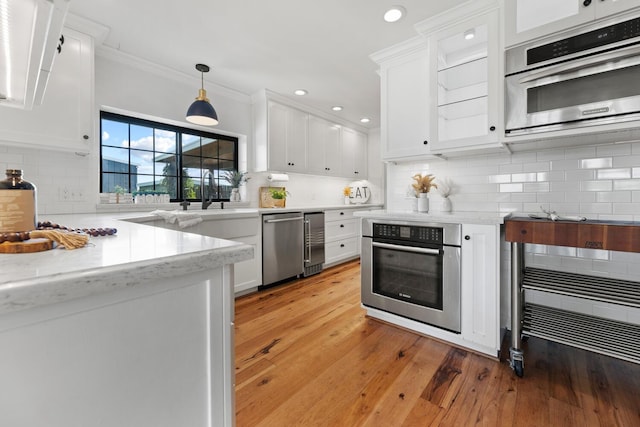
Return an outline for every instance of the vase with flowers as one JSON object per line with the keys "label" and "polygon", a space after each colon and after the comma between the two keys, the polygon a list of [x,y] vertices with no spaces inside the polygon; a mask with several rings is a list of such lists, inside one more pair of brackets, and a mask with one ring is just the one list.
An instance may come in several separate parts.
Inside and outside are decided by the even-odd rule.
{"label": "vase with flowers", "polygon": [[429,203],[428,194],[432,188],[438,188],[437,184],[434,181],[436,177],[431,174],[423,175],[419,173],[412,177],[415,182],[412,185],[413,188],[418,199],[418,212],[422,212],[427,213],[429,210]]}
{"label": "vase with flowers", "polygon": [[246,176],[246,172],[240,172],[236,170],[228,170],[221,174],[222,178],[228,182],[232,188],[230,197],[230,201],[241,201],[241,197],[239,191],[239,187],[248,180],[251,179]]}
{"label": "vase with flowers", "polygon": [[437,188],[438,193],[443,198],[442,205],[442,212],[451,212],[452,208],[451,200],[449,198],[453,191],[454,187],[453,183],[447,178],[438,181],[439,185]]}
{"label": "vase with flowers", "polygon": [[352,191],[351,187],[347,186],[343,188],[344,203],[346,204],[350,204],[351,202],[351,195]]}

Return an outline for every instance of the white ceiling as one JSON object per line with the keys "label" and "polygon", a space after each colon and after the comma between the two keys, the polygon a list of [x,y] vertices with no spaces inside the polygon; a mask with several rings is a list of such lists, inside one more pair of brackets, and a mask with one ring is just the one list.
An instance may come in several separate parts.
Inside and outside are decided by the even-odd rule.
{"label": "white ceiling", "polygon": [[[195,63],[206,63],[212,70],[205,77],[205,82],[213,82],[249,95],[265,88],[329,113],[333,105],[344,106],[343,112],[333,114],[355,123],[365,116],[372,118],[369,129],[380,125],[380,95],[377,67],[369,58],[370,54],[417,35],[413,25],[448,8],[461,4],[463,0],[189,0],[174,1],[139,0],[72,0],[69,12],[107,26],[110,30],[103,45],[199,78]],[[382,16],[388,6],[400,4],[408,11],[406,17],[395,24],[384,23]],[[304,97],[296,97],[291,93],[300,87],[310,93]],[[215,107],[215,94],[209,93]]]}

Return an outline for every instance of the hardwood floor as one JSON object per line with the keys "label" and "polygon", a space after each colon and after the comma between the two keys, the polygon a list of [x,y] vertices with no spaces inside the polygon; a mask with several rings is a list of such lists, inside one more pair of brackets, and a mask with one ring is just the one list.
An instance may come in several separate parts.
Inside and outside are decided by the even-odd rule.
{"label": "hardwood floor", "polygon": [[236,299],[236,404],[237,426],[526,426],[640,426],[640,365],[630,363],[534,338],[525,342],[525,376],[516,378],[506,361],[497,361],[367,318],[359,304],[360,264],[356,261],[326,270],[320,274]]}

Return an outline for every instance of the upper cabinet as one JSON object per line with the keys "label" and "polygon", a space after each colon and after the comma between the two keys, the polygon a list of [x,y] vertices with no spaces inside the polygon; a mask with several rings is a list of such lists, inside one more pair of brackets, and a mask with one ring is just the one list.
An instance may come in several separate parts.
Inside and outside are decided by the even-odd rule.
{"label": "upper cabinet", "polygon": [[429,53],[426,41],[421,37],[417,37],[406,42],[373,54],[371,58],[380,65],[381,93],[381,147],[383,160],[399,160],[407,158],[423,157],[431,155],[430,134],[430,122],[429,101],[430,97],[429,82]]}
{"label": "upper cabinet", "polygon": [[535,1],[527,0],[505,0],[504,4],[505,12],[505,45],[510,46],[567,29],[621,12],[635,8],[639,6],[638,0],[539,0]]}
{"label": "upper cabinet", "polygon": [[502,87],[501,53],[499,41],[499,22],[498,9],[471,19],[465,19],[429,36],[431,81],[430,86],[431,142],[431,151],[443,154],[469,148],[483,148],[500,147],[499,136],[502,131],[502,118],[500,114]]}
{"label": "upper cabinet", "polygon": [[[255,152],[254,161],[254,171],[278,171],[363,179],[367,178],[367,161],[368,139],[366,134],[302,110],[268,98],[265,92],[254,95],[253,109],[255,134],[254,139]],[[274,93],[268,96],[278,98]]]}
{"label": "upper cabinet", "polygon": [[336,153],[340,153],[341,145],[341,131],[340,126],[327,120],[311,115],[310,114],[309,119],[308,156],[310,160],[308,166],[308,172],[316,175],[341,176],[342,172],[340,158]]}
{"label": "upper cabinet", "polygon": [[93,40],[90,36],[66,28],[63,30],[64,42],[50,75],[45,96],[41,105],[35,105],[32,110],[4,107],[0,113],[0,142],[33,146],[46,149],[88,153],[91,149],[90,144],[93,134],[94,55]]}
{"label": "upper cabinet", "polygon": [[288,172],[305,172],[307,168],[307,151],[308,123],[308,114],[293,108],[273,102],[268,102],[268,137],[269,143],[268,154],[270,169]]}
{"label": "upper cabinet", "polygon": [[342,155],[342,172],[341,176],[358,179],[366,179],[367,175],[367,135],[348,128],[342,128],[342,144],[340,152]]}

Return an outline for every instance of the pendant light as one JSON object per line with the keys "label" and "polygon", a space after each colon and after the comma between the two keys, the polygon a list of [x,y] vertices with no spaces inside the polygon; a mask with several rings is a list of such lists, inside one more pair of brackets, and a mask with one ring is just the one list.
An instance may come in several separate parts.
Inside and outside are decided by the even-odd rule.
{"label": "pendant light", "polygon": [[214,108],[210,103],[206,95],[206,92],[204,88],[204,73],[209,72],[210,68],[204,64],[196,64],[195,68],[201,72],[201,77],[202,85],[197,98],[191,105],[187,111],[186,120],[195,124],[213,126],[218,124],[218,119],[217,114]]}

